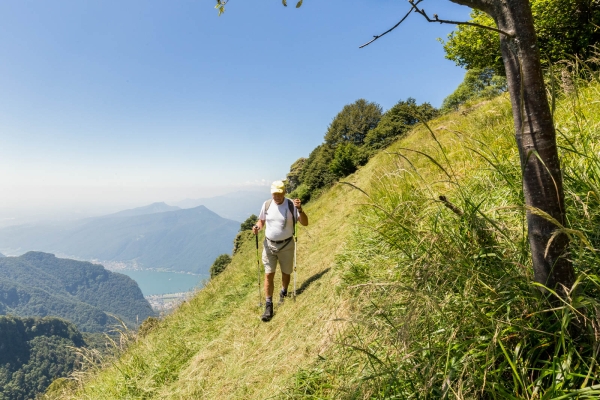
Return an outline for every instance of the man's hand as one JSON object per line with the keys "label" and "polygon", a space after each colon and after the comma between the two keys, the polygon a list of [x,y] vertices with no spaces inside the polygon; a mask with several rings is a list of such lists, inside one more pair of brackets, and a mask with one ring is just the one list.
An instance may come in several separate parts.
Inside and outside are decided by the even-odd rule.
{"label": "man's hand", "polygon": [[256,225],[255,224],[252,228],[252,231],[254,235],[257,235],[260,229],[260,227]]}
{"label": "man's hand", "polygon": [[302,207],[301,200],[299,199],[294,199],[293,202],[294,206],[298,209],[299,212],[302,212]]}
{"label": "man's hand", "polygon": [[298,221],[301,225],[306,226],[309,224],[308,217],[303,211],[302,208],[301,200],[299,199],[294,199],[293,202],[294,205],[300,214],[299,215]]}

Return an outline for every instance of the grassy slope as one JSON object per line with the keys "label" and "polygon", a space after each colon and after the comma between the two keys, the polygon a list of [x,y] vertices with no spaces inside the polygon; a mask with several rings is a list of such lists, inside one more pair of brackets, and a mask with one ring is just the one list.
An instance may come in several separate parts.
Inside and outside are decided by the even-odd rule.
{"label": "grassy slope", "polygon": [[[302,397],[303,371],[318,371],[321,360],[338,358],[329,365],[329,380],[352,390],[352,377],[344,376],[345,362],[357,362],[356,357],[343,355],[335,343],[346,336],[356,313],[370,312],[365,306],[369,295],[379,299],[386,294],[365,290],[357,299],[355,290],[346,284],[400,279],[394,266],[398,259],[386,256],[387,248],[369,236],[368,254],[362,254],[357,232],[367,226],[375,227],[382,219],[359,218],[362,203],[374,203],[389,211],[413,213],[412,223],[418,228],[423,222],[419,217],[421,211],[444,210],[444,206],[432,200],[442,193],[452,200],[470,195],[459,190],[453,180],[460,182],[464,190],[473,192],[473,202],[491,196],[494,200],[484,211],[497,218],[502,218],[509,236],[517,241],[522,239],[522,212],[501,207],[520,205],[517,158],[509,104],[504,97],[482,105],[465,116],[453,115],[443,117],[432,124],[436,137],[447,151],[444,157],[429,131],[420,127],[392,146],[388,152],[379,154],[364,167],[346,180],[371,193],[372,199],[346,185],[338,184],[306,207],[311,223],[309,227],[300,229],[298,257],[298,287],[303,289],[295,304],[291,300],[275,310],[275,317],[270,323],[261,323],[258,318],[262,310],[257,307],[256,252],[252,238],[248,239],[227,270],[211,282],[194,298],[165,319],[158,328],[132,345],[116,363],[85,379],[82,389],[75,393],[54,393],[57,398],[176,398],[256,398]],[[452,166],[451,179],[425,157],[410,156],[412,165],[391,154],[407,147],[427,152],[441,161],[446,156]],[[490,164],[467,147],[478,147],[481,151],[494,152],[504,175],[499,183],[498,173],[490,174]],[[519,263],[527,260],[516,247],[510,255],[526,280],[531,274]],[[337,397],[322,380],[315,383],[323,397]],[[426,184],[401,187],[409,175]],[[365,334],[377,335],[377,326],[372,326]],[[378,396],[364,389],[359,397]],[[359,265],[356,259],[371,260],[365,265]],[[341,372],[338,379],[335,375],[336,367]],[[359,374],[356,369],[350,368],[351,374]]]}
{"label": "grassy slope", "polygon": [[[173,314],[167,317],[158,329],[133,345],[114,366],[102,371],[85,385],[83,392],[73,394],[74,398],[242,398],[266,398],[278,393],[298,367],[311,362],[329,346],[339,325],[333,319],[345,317],[347,308],[341,296],[336,295],[337,278],[332,269],[335,255],[344,244],[345,236],[351,232],[352,218],[360,194],[348,186],[339,185],[305,208],[310,219],[310,226],[299,228],[297,288],[302,291],[295,303],[289,299],[284,305],[275,308],[275,317],[270,323],[263,323],[258,319],[263,310],[258,308],[257,269],[255,241],[249,237],[226,271],[208,284],[194,299],[183,305]],[[364,173],[356,182],[364,183],[369,175]],[[281,286],[277,280],[276,291]]]}

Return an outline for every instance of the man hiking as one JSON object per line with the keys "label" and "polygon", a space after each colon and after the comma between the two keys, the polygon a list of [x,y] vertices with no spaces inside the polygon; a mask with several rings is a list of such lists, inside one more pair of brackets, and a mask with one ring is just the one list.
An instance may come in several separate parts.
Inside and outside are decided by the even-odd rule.
{"label": "man hiking", "polygon": [[272,299],[274,288],[274,279],[277,263],[279,262],[282,275],[282,288],[280,294],[280,302],[283,302],[288,293],[288,286],[290,282],[290,277],[293,271],[295,243],[293,239],[296,220],[304,226],[308,226],[308,218],[302,208],[301,201],[297,199],[292,200],[285,197],[285,187],[283,181],[274,181],[271,186],[272,199],[265,202],[262,207],[256,224],[252,230],[255,235],[265,226],[265,239],[263,245],[262,261],[265,268],[265,280],[264,284],[266,301],[265,311],[261,318],[265,322],[270,320],[273,316],[273,304]]}

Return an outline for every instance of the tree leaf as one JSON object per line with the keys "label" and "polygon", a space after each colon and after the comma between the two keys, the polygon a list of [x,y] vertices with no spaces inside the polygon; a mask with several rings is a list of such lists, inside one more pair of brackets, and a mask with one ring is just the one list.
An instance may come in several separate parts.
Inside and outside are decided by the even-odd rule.
{"label": "tree leaf", "polygon": [[282,4],[286,7],[287,7],[287,1],[286,0],[282,0]]}
{"label": "tree leaf", "polygon": [[303,2],[303,0],[299,0],[297,4],[296,3],[296,8],[300,8]]}

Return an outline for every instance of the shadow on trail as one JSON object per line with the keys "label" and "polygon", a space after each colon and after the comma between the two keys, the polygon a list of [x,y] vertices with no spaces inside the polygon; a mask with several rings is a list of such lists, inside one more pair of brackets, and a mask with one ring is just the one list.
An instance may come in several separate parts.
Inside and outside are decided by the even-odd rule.
{"label": "shadow on trail", "polygon": [[331,268],[326,268],[326,269],[310,277],[305,281],[303,283],[296,291],[296,296],[300,295],[314,282],[318,280],[324,275],[329,272]]}

